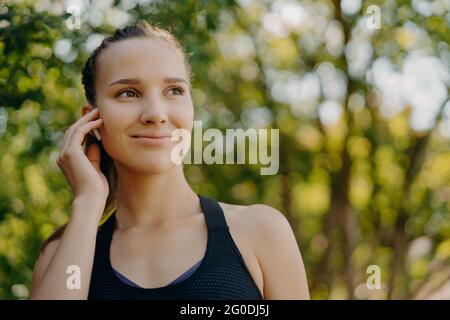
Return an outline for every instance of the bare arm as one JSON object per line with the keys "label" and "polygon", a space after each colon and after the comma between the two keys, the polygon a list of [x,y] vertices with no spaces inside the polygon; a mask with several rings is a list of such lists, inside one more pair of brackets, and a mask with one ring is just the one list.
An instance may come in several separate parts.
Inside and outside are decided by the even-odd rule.
{"label": "bare arm", "polygon": [[298,245],[292,229],[289,223],[282,213],[271,207],[264,205],[254,205],[252,209],[254,218],[254,225],[257,243],[255,243],[255,253],[262,268],[264,281],[264,299],[275,300],[309,300],[310,298],[306,274],[304,265]]}
{"label": "bare arm", "polygon": [[[103,209],[102,203],[98,201],[93,201],[87,198],[76,198],[72,205],[71,217],[67,226],[61,238],[50,243],[43,253],[41,253],[36,263],[33,273],[32,286],[30,299],[87,299],[89,288],[95,250],[96,237],[97,229]],[[80,289],[73,286],[67,286],[68,279],[72,276],[77,276],[73,269],[70,274],[66,273],[70,265],[78,266],[80,271]]]}
{"label": "bare arm", "polygon": [[38,258],[33,272],[32,287],[30,299],[87,299],[89,288],[95,250],[97,228],[103,212],[109,192],[108,182],[100,168],[101,154],[98,143],[89,144],[85,153],[83,145],[86,135],[92,130],[101,127],[103,121],[100,117],[98,108],[88,112],[93,107],[87,105],[83,107],[84,115],[73,124],[66,131],[61,151],[56,161],[70,185],[74,194],[70,219],[60,239],[50,242],[47,248],[42,252]]}

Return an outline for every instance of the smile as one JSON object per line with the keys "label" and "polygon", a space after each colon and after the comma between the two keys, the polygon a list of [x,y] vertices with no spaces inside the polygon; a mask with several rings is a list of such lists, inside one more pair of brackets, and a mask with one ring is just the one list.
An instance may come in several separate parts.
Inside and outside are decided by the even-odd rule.
{"label": "smile", "polygon": [[135,136],[131,138],[138,143],[144,146],[163,146],[171,143],[171,138],[170,136],[156,137],[151,137]]}

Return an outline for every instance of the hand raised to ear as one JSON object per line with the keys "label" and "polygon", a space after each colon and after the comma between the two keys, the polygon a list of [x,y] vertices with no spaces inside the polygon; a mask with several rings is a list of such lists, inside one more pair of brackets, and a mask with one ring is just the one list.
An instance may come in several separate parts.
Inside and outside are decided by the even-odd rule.
{"label": "hand raised to ear", "polygon": [[75,197],[83,195],[96,195],[100,201],[105,201],[109,193],[109,186],[106,178],[100,169],[100,150],[98,145],[94,143],[89,146],[85,154],[83,148],[83,144],[86,134],[92,130],[102,125],[102,119],[100,119],[98,110],[94,108],[91,112],[87,113],[70,126],[65,135],[62,149],[57,159],[57,165],[62,170],[72,189]]}

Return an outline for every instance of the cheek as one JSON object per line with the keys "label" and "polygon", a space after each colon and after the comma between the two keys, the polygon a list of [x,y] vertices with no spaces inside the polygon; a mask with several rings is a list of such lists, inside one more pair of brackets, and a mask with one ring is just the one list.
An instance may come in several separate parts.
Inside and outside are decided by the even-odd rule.
{"label": "cheek", "polygon": [[103,141],[103,145],[106,151],[113,157],[122,152],[123,143],[126,138],[125,134],[127,127],[133,120],[129,113],[123,112],[116,108],[110,108],[106,107],[103,111],[100,111],[103,122],[100,132]]}
{"label": "cheek", "polygon": [[130,116],[125,113],[121,112],[113,112],[109,111],[102,114],[103,123],[102,127],[106,136],[111,137],[115,137],[123,133],[126,127],[130,120]]}
{"label": "cheek", "polygon": [[178,107],[172,109],[171,112],[170,116],[170,120],[175,127],[188,129],[192,128],[193,123],[194,119],[194,109],[192,103],[186,103],[185,105],[177,106]]}
{"label": "cheek", "polygon": [[107,97],[99,101],[99,108],[101,116],[103,120],[103,127],[105,131],[105,134],[112,136],[119,134],[124,131],[127,125],[133,121],[133,114],[123,106],[122,106],[115,101]]}

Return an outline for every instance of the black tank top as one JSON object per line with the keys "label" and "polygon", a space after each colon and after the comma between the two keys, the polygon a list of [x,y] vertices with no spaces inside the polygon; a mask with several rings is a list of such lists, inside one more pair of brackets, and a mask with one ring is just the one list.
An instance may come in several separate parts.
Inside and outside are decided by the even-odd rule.
{"label": "black tank top", "polygon": [[231,235],[223,212],[217,201],[198,194],[207,225],[208,233],[206,251],[199,267],[186,279],[180,282],[157,288],[142,288],[129,285],[120,280],[114,272],[109,255],[111,242],[116,220],[115,212],[98,229],[93,267],[91,277],[88,300],[100,299],[104,300],[115,299],[162,299],[173,300],[177,299],[208,300],[222,299],[239,300],[258,300],[263,299],[260,291],[253,279]]}

